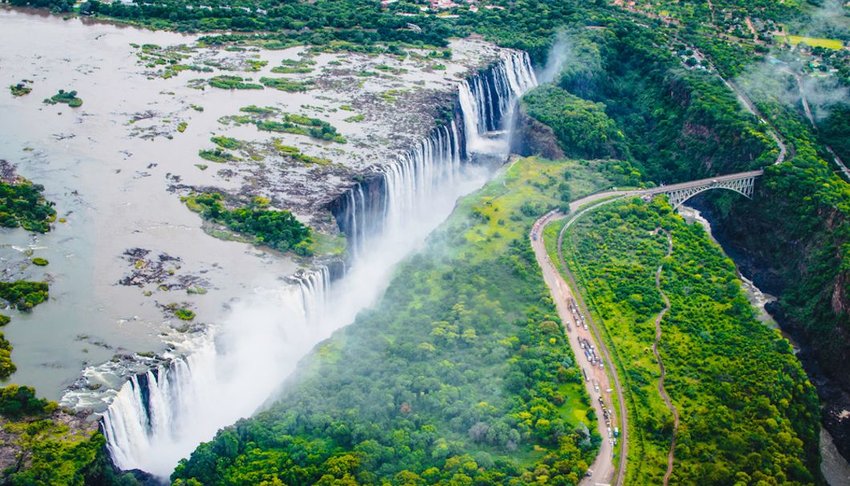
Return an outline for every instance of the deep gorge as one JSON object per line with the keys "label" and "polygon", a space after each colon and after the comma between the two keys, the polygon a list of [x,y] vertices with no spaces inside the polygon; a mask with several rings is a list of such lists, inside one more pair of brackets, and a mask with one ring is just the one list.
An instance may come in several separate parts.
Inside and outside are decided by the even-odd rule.
{"label": "deep gorge", "polygon": [[[385,165],[379,173],[357,183],[328,206],[349,242],[349,254],[345,272],[332,272],[320,263],[317,270],[300,273],[291,279],[294,285],[286,289],[287,303],[280,312],[288,312],[304,326],[328,326],[322,323],[334,312],[326,307],[339,305],[339,281],[348,277],[356,281],[356,269],[380,240],[393,240],[393,232],[412,224],[417,225],[416,216],[433,203],[437,195],[467,179],[466,166],[487,170],[487,161],[472,161],[472,155],[482,149],[502,146],[501,151],[481,154],[496,164],[506,158],[507,140],[493,139],[482,142],[484,135],[500,127],[520,95],[536,83],[529,59],[524,53],[509,50],[496,64],[460,84],[458,98],[452,111],[454,115],[447,125],[437,127],[413,149],[400,155],[398,161]],[[239,405],[235,414],[217,419],[203,414],[202,409],[222,406],[222,399],[241,400],[238,393],[216,399],[205,388],[221,386],[216,370],[217,362],[222,359],[214,332],[210,330],[210,336],[200,342],[197,349],[185,356],[175,356],[157,368],[135,377],[122,387],[103,419],[103,428],[112,457],[120,469],[142,469],[164,478],[176,462],[219,428],[243,416],[250,415],[270,397],[254,396],[260,400]],[[342,320],[334,321],[329,331],[343,325],[365,302],[358,302]],[[308,342],[302,342],[296,347],[284,341],[280,343],[290,353],[303,353]],[[166,453],[176,446],[175,455]],[[241,339],[236,333],[231,339]]]}

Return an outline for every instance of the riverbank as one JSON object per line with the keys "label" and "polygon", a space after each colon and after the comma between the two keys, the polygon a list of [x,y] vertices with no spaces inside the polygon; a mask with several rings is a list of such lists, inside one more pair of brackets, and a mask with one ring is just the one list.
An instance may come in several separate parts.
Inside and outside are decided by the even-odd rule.
{"label": "riverbank", "polygon": [[[835,400],[842,395],[840,390],[822,377],[811,353],[807,350],[808,344],[801,345],[782,327],[781,316],[779,322],[769,309],[775,309],[776,296],[764,293],[752,280],[747,278],[744,272],[755,272],[748,274],[753,275],[758,273],[753,267],[752,261],[742,257],[740,250],[736,249],[722,234],[716,235],[710,220],[703,216],[699,209],[683,206],[679,211],[686,220],[693,221],[703,226],[711,238],[729,255],[731,251],[734,256],[730,256],[735,263],[738,273],[751,304],[758,312],[759,319],[767,326],[779,329],[792,345],[797,356],[817,390],[825,413],[831,408],[845,408],[845,404],[850,405],[850,400]],[[845,457],[840,453],[828,428],[828,422],[820,427],[819,444],[822,458],[821,471],[829,484],[835,486],[850,484],[850,465]],[[711,217],[711,210],[696,202],[695,206],[700,207]],[[739,261],[745,262],[745,266],[740,266]]]}

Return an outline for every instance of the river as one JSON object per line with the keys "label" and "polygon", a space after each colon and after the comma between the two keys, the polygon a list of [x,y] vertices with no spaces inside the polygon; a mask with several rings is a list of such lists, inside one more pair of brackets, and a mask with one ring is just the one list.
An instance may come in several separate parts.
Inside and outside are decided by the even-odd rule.
{"label": "river", "polygon": [[[250,60],[267,61],[248,76],[268,76],[275,65],[304,58],[303,48],[184,50],[191,62],[216,61],[215,73],[193,72],[162,78],[156,66],[139,62],[140,47],[148,44],[177,49],[196,40],[191,36],[0,9],[0,86],[31,80],[32,94],[15,98],[5,90],[0,97],[0,157],[17,165],[20,174],[46,187],[45,196],[55,202],[60,219],[51,233],[33,236],[22,230],[1,230],[0,264],[8,277],[51,281],[51,300],[28,314],[16,314],[4,330],[15,348],[13,358],[19,370],[11,380],[38,387],[39,393],[53,399],[64,396],[65,405],[102,411],[111,402],[105,423],[110,452],[123,469],[141,468],[162,478],[201,441],[210,439],[217,429],[251,413],[264,403],[305,354],[379,296],[398,262],[423,242],[428,233],[449,215],[457,198],[484,184],[489,172],[459,164],[478,147],[503,160],[506,134],[498,130],[517,94],[535,84],[528,57],[520,52],[499,50],[479,40],[452,40],[453,58],[436,71],[427,56],[392,57],[326,53],[308,55],[318,74],[307,91],[195,89],[209,78]],[[219,240],[204,234],[200,218],[179,201],[186,187],[211,187],[231,193],[290,195],[297,215],[313,223],[317,198],[342,197],[351,169],[384,176],[384,197],[367,194],[361,185],[351,195],[351,230],[359,236],[365,227],[384,226],[380,238],[368,239],[344,277],[331,286],[327,268],[309,266],[291,277],[305,263],[243,243]],[[221,120],[248,105],[267,106],[320,118],[338,127],[349,143],[342,145],[290,134],[274,135],[307,155],[328,158],[330,169],[298,167],[277,177],[278,162],[229,164],[217,171],[199,167],[198,150],[210,147],[210,136],[224,133],[255,145],[271,141],[249,124],[223,126]],[[143,249],[151,260],[165,263],[166,276],[201,281],[206,294],[117,284],[141,266],[138,250],[127,256],[127,249]],[[453,124],[431,132],[434,119],[422,115],[420,106],[461,93]],[[60,89],[79,91],[82,108],[42,103]],[[364,224],[368,207],[357,205],[384,200],[385,225]],[[199,322],[188,325],[163,310],[169,304],[192,307]],[[406,110],[385,110],[380,101],[406,96]],[[390,168],[369,166],[393,162],[400,147],[411,150]],[[47,268],[27,264],[30,255],[48,258]],[[463,79],[487,65],[491,74],[475,74],[467,84]],[[352,114],[350,103],[368,122],[362,126]],[[143,376],[123,385],[132,373]],[[375,112],[389,114],[370,121]],[[375,74],[370,67],[394,74]],[[370,99],[365,103],[352,89]]]}

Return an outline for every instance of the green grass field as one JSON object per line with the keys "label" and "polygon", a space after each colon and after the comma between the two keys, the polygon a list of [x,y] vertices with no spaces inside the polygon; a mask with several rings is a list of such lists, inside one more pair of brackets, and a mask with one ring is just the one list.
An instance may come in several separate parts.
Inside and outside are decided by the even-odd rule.
{"label": "green grass field", "polygon": [[804,43],[812,47],[820,47],[835,50],[840,50],[843,48],[843,44],[841,40],[836,39],[818,38],[802,36],[789,35],[784,38],[785,41],[795,46],[801,43]]}

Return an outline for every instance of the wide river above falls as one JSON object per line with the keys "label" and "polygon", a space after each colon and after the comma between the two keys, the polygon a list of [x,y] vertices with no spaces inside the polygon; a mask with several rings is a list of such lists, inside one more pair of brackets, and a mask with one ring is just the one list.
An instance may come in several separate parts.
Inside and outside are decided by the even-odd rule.
{"label": "wide river above falls", "polygon": [[[13,359],[19,369],[10,381],[36,386],[40,394],[56,400],[86,365],[107,362],[116,354],[163,350],[161,332],[181,323],[165,317],[160,306],[175,302],[189,302],[203,320],[215,321],[225,313],[228,299],[271,284],[295,268],[292,262],[242,243],[223,241],[203,235],[199,216],[187,210],[176,195],[166,191],[174,175],[190,175],[194,184],[224,185],[211,171],[202,172],[196,168],[198,150],[209,145],[209,135],[217,130],[217,118],[237,112],[239,106],[268,103],[282,94],[271,89],[248,94],[217,90],[198,91],[186,87],[186,78],[150,81],[143,73],[131,43],[169,45],[191,42],[192,37],[99,23],[0,9],[0,158],[17,165],[19,174],[45,186],[45,196],[55,203],[59,217],[68,219],[45,235],[32,235],[22,230],[0,229],[0,267],[7,278],[47,279],[51,282],[50,301],[27,314],[12,312],[13,322],[3,330],[14,346]],[[142,248],[181,259],[179,273],[204,279],[209,296],[166,293],[146,297],[138,287],[117,284],[132,268],[133,260],[121,256],[130,248]],[[145,138],[133,130],[146,122],[129,123],[139,113],[153,113],[159,122],[171,114],[189,118],[190,129],[170,139],[164,136]],[[85,103],[79,108],[42,103],[60,89],[76,89]],[[13,98],[7,86],[31,79],[32,94]],[[31,254],[50,260],[47,267],[27,266]],[[192,103],[206,107],[203,113],[190,109]]]}

